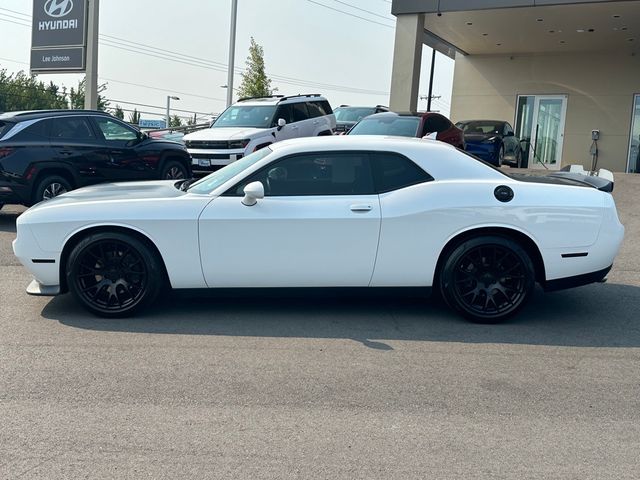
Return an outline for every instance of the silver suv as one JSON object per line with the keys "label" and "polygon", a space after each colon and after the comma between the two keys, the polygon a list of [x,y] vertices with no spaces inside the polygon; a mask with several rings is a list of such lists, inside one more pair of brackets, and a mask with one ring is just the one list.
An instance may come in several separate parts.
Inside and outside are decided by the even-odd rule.
{"label": "silver suv", "polygon": [[332,135],[336,127],[336,120],[329,102],[323,97],[317,94],[305,94],[307,95],[255,97],[242,99],[225,110],[209,128],[186,135],[184,141],[192,159],[194,173],[202,175],[208,173],[273,143],[291,138]]}

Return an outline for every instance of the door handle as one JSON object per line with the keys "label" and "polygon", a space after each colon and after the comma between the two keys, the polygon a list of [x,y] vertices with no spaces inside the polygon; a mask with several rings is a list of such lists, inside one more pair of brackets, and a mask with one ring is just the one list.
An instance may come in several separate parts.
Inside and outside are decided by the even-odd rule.
{"label": "door handle", "polygon": [[355,204],[350,206],[350,210],[354,212],[364,212],[371,211],[373,207],[371,206],[373,205],[365,204]]}
{"label": "door handle", "polygon": [[70,150],[62,150],[58,152],[62,155],[67,155],[65,156],[73,155],[74,152]]}

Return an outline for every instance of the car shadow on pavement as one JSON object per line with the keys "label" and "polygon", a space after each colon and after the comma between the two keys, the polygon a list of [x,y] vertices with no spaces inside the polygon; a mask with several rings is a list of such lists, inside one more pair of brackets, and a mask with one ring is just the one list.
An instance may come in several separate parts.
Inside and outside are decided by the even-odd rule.
{"label": "car shadow on pavement", "polygon": [[618,284],[595,284],[575,289],[545,294],[538,289],[527,307],[516,317],[501,325],[480,325],[469,323],[436,301],[416,297],[359,295],[355,297],[306,295],[268,297],[264,294],[229,297],[205,293],[196,295],[172,294],[160,304],[137,317],[126,319],[106,319],[95,317],[81,309],[69,295],[54,298],[42,310],[43,317],[57,321],[69,327],[100,331],[161,334],[269,337],[330,338],[354,339],[367,347],[383,351],[394,349],[384,341],[398,340],[592,347],[640,347],[640,287]]}

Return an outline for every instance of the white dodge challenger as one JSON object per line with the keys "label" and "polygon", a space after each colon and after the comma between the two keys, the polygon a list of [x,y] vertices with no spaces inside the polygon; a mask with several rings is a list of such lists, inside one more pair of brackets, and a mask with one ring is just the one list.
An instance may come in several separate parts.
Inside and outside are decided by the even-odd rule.
{"label": "white dodge challenger", "polygon": [[548,291],[602,281],[612,266],[624,234],[611,193],[612,179],[564,171],[546,176],[508,175],[447,144],[428,140],[356,136],[289,140],[263,148],[196,182],[162,181],[105,184],[79,189],[33,206],[18,218],[14,253],[35,278],[26,291],[34,295],[57,295],[69,291],[88,310],[102,316],[127,316],[154,302],[165,288],[344,287],[418,287],[438,292],[451,307],[475,322],[499,322],[519,311],[531,295],[536,282]]}

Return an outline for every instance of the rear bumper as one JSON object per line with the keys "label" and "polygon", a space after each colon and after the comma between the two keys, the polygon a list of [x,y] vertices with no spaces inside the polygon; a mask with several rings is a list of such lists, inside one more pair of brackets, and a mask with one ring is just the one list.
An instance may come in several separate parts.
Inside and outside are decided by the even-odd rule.
{"label": "rear bumper", "polygon": [[31,195],[30,187],[3,180],[0,180],[0,204],[15,204],[30,205]]}
{"label": "rear bumper", "polygon": [[496,145],[491,143],[487,144],[482,144],[472,143],[466,142],[464,150],[494,165],[497,165],[499,161]]}
{"label": "rear bumper", "polygon": [[589,284],[606,281],[606,276],[612,268],[612,265],[600,270],[584,274],[547,281],[543,286],[544,290],[548,292],[572,288]]}

